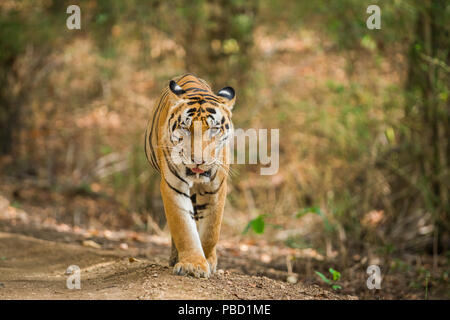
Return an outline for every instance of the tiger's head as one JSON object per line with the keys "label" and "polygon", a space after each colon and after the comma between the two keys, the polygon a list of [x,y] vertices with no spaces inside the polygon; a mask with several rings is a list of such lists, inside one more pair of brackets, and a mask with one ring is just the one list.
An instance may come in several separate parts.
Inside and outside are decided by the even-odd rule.
{"label": "tiger's head", "polygon": [[204,80],[196,79],[201,81],[185,81],[180,84],[173,80],[169,84],[169,92],[171,105],[167,122],[167,127],[172,160],[175,164],[184,167],[186,178],[196,182],[208,182],[220,167],[227,168],[225,161],[225,153],[228,151],[226,147],[233,136],[233,125],[231,121],[232,111],[236,98],[234,88],[226,87],[214,94]]}

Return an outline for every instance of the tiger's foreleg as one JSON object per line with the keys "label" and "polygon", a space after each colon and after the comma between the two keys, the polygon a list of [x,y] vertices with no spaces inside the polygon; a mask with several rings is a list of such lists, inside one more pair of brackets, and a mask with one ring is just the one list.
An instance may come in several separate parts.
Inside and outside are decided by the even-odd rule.
{"label": "tiger's foreleg", "polygon": [[206,258],[210,267],[211,273],[215,273],[217,266],[217,262],[216,245],[219,239],[226,196],[226,185],[223,185],[219,191],[215,194],[208,196],[205,200],[209,203],[207,212],[203,213],[204,218],[199,221],[198,226],[202,247]]}
{"label": "tiger's foreleg", "polygon": [[175,191],[173,186],[169,186],[166,181],[162,178],[161,187],[161,192],[163,200],[166,217],[175,247],[178,254],[178,261],[175,265],[173,271],[177,274],[184,275],[188,274],[198,277],[210,277],[210,268],[203,252],[202,246],[199,235],[197,231],[195,222],[193,218],[193,208],[192,203],[189,197],[189,190],[177,186]]}

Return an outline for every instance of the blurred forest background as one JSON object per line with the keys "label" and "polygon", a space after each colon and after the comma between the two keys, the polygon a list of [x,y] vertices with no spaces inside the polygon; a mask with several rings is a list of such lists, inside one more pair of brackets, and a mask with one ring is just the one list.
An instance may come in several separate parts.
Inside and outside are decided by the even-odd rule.
{"label": "blurred forest background", "polygon": [[[325,274],[330,266],[349,278],[354,266],[380,265],[384,274],[402,274],[406,280],[393,286],[403,287],[401,297],[408,297],[407,292],[423,293],[433,287],[448,299],[449,230],[450,90],[450,2],[443,0],[246,1],[242,0],[144,1],[87,0],[83,1],[29,0],[1,0],[0,5],[0,191],[12,207],[25,210],[35,221],[88,229],[124,229],[167,234],[159,186],[159,175],[148,166],[143,149],[143,139],[150,109],[170,78],[190,71],[211,83],[215,89],[230,85],[238,91],[233,120],[236,128],[280,128],[280,171],[274,176],[261,176],[257,165],[234,165],[224,219],[222,237],[240,243],[278,246],[294,249],[294,256],[303,254],[321,263],[316,269]],[[375,3],[381,7],[381,30],[370,30],[366,27],[367,7]],[[81,7],[81,30],[68,30],[66,7],[75,3]]]}

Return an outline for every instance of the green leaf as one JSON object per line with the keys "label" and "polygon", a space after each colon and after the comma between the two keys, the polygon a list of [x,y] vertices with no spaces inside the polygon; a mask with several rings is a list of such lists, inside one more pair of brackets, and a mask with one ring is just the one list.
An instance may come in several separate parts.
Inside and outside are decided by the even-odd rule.
{"label": "green leaf", "polygon": [[339,285],[334,284],[336,285],[332,285],[332,289],[335,290],[339,290],[343,288]]}
{"label": "green leaf", "polygon": [[393,128],[391,127],[390,127],[385,130],[385,135],[388,140],[390,143],[394,143],[395,141],[395,133]]}
{"label": "green leaf", "polygon": [[102,24],[108,21],[108,15],[104,13],[102,13],[98,15],[96,21],[98,24]]}
{"label": "green leaf", "polygon": [[101,146],[100,151],[102,155],[106,155],[112,152],[112,148],[110,146],[104,145],[106,146]]}
{"label": "green leaf", "polygon": [[361,40],[361,45],[367,49],[372,51],[376,49],[377,45],[373,38],[368,35],[364,35],[362,39]]}
{"label": "green leaf", "polygon": [[309,207],[302,209],[296,214],[296,218],[298,218],[308,213],[313,213],[317,214],[321,216],[323,216],[323,212],[321,211],[319,207],[315,206],[311,207]]}
{"label": "green leaf", "polygon": [[316,271],[315,272],[325,283],[330,284],[331,284],[331,280],[329,279],[324,275],[320,272]]}
{"label": "green leaf", "polygon": [[258,234],[262,234],[264,231],[265,227],[265,223],[264,218],[267,216],[265,215],[259,215],[259,216],[249,222],[245,228],[243,232],[243,234],[246,234],[250,229],[251,228],[254,232]]}
{"label": "green leaf", "polygon": [[242,234],[246,234],[248,232],[251,227],[252,223],[252,221],[250,221],[244,229],[242,233]]}
{"label": "green leaf", "polygon": [[254,232],[258,234],[262,234],[263,233],[265,228],[264,215],[259,215],[258,217],[253,220],[252,221],[252,228]]}
{"label": "green leaf", "polygon": [[339,280],[341,276],[340,272],[337,271],[331,268],[329,268],[329,272],[332,274],[333,280],[334,281],[339,281]]}

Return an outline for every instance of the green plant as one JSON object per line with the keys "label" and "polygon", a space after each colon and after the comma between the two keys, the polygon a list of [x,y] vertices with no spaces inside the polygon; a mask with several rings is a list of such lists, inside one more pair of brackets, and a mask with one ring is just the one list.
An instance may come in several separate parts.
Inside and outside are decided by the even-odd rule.
{"label": "green plant", "polygon": [[263,234],[265,230],[265,226],[267,225],[272,227],[278,229],[282,228],[282,226],[268,223],[264,220],[269,216],[265,214],[261,214],[256,217],[256,218],[251,220],[247,225],[242,233],[242,234],[246,234],[251,228],[256,234]]}
{"label": "green plant", "polygon": [[337,283],[340,279],[341,277],[341,273],[338,271],[331,268],[329,268],[329,271],[332,276],[332,279],[327,278],[325,275],[318,271],[315,271],[315,272],[321,279],[323,281],[329,285],[330,285],[333,290],[339,290],[343,288],[338,284]]}
{"label": "green plant", "polygon": [[296,218],[299,218],[303,216],[308,213],[312,213],[316,214],[321,217],[324,224],[325,230],[330,232],[335,229],[334,228],[334,227],[330,222],[326,215],[320,208],[316,206],[314,206],[310,207],[304,208],[298,211],[295,215]]}
{"label": "green plant", "polygon": [[15,201],[11,203],[11,206],[15,208],[20,209],[21,207],[21,203],[17,201]]}
{"label": "green plant", "polygon": [[250,229],[250,228],[257,234],[261,234],[264,232],[265,228],[265,223],[264,218],[265,220],[266,215],[258,215],[256,218],[251,220],[247,225],[243,232],[243,234],[246,234]]}

